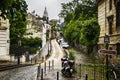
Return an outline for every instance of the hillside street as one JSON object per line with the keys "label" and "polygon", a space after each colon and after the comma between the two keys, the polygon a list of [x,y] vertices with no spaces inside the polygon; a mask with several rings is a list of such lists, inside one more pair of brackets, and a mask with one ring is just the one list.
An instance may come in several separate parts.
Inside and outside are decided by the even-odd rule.
{"label": "hillside street", "polygon": [[[61,58],[63,57],[64,53],[63,49],[59,46],[55,39],[51,41],[52,46],[52,50],[51,55],[46,61],[46,74],[45,72],[43,78],[45,79],[52,80],[56,80],[57,78],[57,72],[59,72],[59,79],[62,80],[74,80],[74,78],[66,78],[62,76],[61,71]],[[31,66],[30,66],[18,68],[13,69],[0,72],[0,79],[3,80],[36,80],[37,78],[37,72],[38,66],[39,64]],[[50,64],[50,69],[48,68],[49,62],[50,60],[50,63],[53,59],[54,61],[54,68],[52,68],[52,64]],[[42,63],[41,66],[41,68],[45,69],[44,68],[44,63]],[[45,50],[46,53],[46,48],[44,48],[42,54],[43,54]]]}

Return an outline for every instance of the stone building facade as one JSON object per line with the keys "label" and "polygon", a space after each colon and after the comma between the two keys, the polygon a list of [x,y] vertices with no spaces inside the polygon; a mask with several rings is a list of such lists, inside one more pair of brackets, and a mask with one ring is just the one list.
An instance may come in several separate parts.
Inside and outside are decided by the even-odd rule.
{"label": "stone building facade", "polygon": [[9,34],[9,20],[8,19],[4,20],[1,16],[0,19],[0,60],[10,60],[9,55],[9,47],[10,43]]}
{"label": "stone building facade", "polygon": [[24,37],[29,37],[27,38],[33,37],[33,38],[37,37],[41,38],[42,36],[42,27],[43,23],[40,21],[40,17],[32,13],[28,13],[27,20],[28,20],[27,29],[27,33],[26,31],[27,35]]}
{"label": "stone building facade", "polygon": [[109,38],[108,49],[115,50],[117,50],[117,54],[119,54],[120,56],[120,0],[97,0],[98,6],[98,22],[100,26],[100,33],[98,45],[99,45],[99,49],[106,49],[104,39],[104,38],[106,34]]}

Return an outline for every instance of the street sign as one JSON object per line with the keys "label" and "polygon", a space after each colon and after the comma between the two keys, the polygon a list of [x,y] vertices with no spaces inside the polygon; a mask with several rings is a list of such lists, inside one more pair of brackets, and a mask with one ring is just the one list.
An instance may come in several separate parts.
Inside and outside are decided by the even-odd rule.
{"label": "street sign", "polygon": [[109,43],[110,41],[109,37],[110,36],[106,35],[104,37],[104,43]]}
{"label": "street sign", "polygon": [[113,55],[117,54],[117,51],[115,50],[98,50],[98,53],[103,54]]}

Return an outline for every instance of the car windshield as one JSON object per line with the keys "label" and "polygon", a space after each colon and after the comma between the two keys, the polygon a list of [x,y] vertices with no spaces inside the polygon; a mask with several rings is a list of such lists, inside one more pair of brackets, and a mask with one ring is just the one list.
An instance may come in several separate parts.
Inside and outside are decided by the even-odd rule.
{"label": "car windshield", "polygon": [[63,42],[63,44],[67,44],[68,46],[68,43],[67,42]]}

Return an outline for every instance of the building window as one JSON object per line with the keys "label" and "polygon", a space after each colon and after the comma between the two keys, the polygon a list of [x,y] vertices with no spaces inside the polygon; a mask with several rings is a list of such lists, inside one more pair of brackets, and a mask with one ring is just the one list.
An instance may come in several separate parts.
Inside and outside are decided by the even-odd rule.
{"label": "building window", "polygon": [[112,7],[112,0],[109,0],[109,8],[111,11]]}
{"label": "building window", "polygon": [[116,25],[117,27],[120,26],[120,2],[117,3],[116,12]]}
{"label": "building window", "polygon": [[109,34],[112,34],[113,33],[112,28],[112,22],[109,22]]}
{"label": "building window", "polygon": [[117,43],[116,46],[117,54],[120,55],[120,43]]}
{"label": "building window", "polygon": [[113,15],[109,16],[108,18],[109,30],[109,34],[113,34],[113,28],[112,30],[113,20]]}

